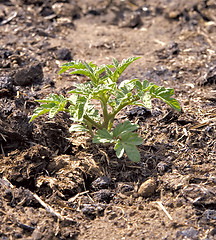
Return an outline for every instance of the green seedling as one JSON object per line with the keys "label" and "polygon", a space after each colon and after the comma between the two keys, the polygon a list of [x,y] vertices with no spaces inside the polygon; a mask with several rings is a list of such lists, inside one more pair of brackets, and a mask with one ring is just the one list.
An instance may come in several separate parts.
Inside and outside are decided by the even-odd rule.
{"label": "green seedling", "polygon": [[[140,161],[140,154],[136,146],[142,144],[142,139],[137,134],[138,125],[127,121],[120,123],[114,128],[113,123],[116,116],[124,107],[131,105],[138,105],[151,109],[151,101],[154,97],[160,99],[177,111],[181,110],[180,106],[177,100],[171,97],[174,93],[173,89],[158,86],[146,80],[141,82],[139,79],[125,80],[118,85],[117,81],[126,68],[140,57],[132,57],[125,59],[120,63],[114,58],[113,63],[109,65],[103,65],[99,67],[91,62],[89,63],[78,61],[73,61],[65,64],[61,67],[60,74],[66,71],[71,70],[70,74],[79,74],[87,76],[91,80],[81,84],[76,84],[73,90],[67,93],[72,94],[68,97],[51,93],[47,98],[40,100],[36,100],[42,104],[35,109],[30,121],[43,114],[49,113],[49,118],[53,118],[57,113],[61,111],[69,113],[73,122],[70,128],[70,132],[77,131],[86,131],[90,133],[94,143],[109,143],[113,144],[118,158],[121,158],[125,152],[130,160],[136,162]],[[99,102],[101,109],[95,108],[95,102]]]}

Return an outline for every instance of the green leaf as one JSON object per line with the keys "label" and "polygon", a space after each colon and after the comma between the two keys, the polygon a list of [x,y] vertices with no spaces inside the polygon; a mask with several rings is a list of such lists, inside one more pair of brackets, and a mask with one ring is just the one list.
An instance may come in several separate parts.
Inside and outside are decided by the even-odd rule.
{"label": "green leaf", "polygon": [[84,115],[85,115],[86,111],[87,99],[85,96],[79,96],[77,99],[76,106],[77,104],[77,108],[76,115],[75,119],[80,120],[82,120]]}
{"label": "green leaf", "polygon": [[146,91],[150,89],[148,88],[152,85],[148,80],[144,80],[143,83],[143,87],[142,87],[144,91]]}
{"label": "green leaf", "polygon": [[119,123],[113,131],[113,137],[117,137],[121,135],[126,132],[130,132],[131,135],[131,132],[138,129],[138,125],[136,124],[134,124],[127,120],[128,121],[126,121],[122,124],[123,123]]}
{"label": "green leaf", "polygon": [[90,117],[97,122],[101,122],[101,118],[99,112],[100,111],[96,109],[93,107],[95,106],[90,104],[86,107],[88,107],[86,111],[86,114]]}
{"label": "green leaf", "polygon": [[34,113],[31,118],[29,122],[29,123],[33,121],[33,120],[41,115],[42,115],[49,112],[50,110],[50,108],[39,107],[35,109],[34,112]]}
{"label": "green leaf", "polygon": [[107,76],[112,79],[113,73],[110,68],[106,65],[105,64],[106,73],[107,71]]}
{"label": "green leaf", "polygon": [[61,74],[66,71],[72,68],[77,69],[83,69],[87,68],[85,66],[81,61],[77,60],[78,61],[73,61],[63,64],[60,71],[59,70],[59,74]]}
{"label": "green leaf", "polygon": [[142,82],[141,84],[140,80],[136,79],[136,80],[135,84],[137,89],[139,90],[137,91],[141,91],[143,89]]}
{"label": "green leaf", "polygon": [[92,98],[100,99],[101,94],[104,94],[108,92],[112,91],[112,85],[100,85],[97,87],[92,89]]}
{"label": "green leaf", "polygon": [[49,112],[49,118],[53,118],[55,115],[56,114],[59,112],[59,106],[55,106],[51,108]]}
{"label": "green leaf", "polygon": [[72,124],[70,128],[69,127],[69,132],[74,132],[85,131],[89,131],[85,126],[78,124]]}
{"label": "green leaf", "polygon": [[119,87],[118,87],[120,91],[121,91],[125,94],[129,93],[129,92],[131,93],[136,86],[136,83],[137,79],[134,79],[130,80],[125,80],[120,83]]}
{"label": "green leaf", "polygon": [[115,91],[113,89],[113,94],[115,97],[114,102],[113,99],[108,103],[112,105],[112,107],[116,107],[116,108],[125,104],[129,105],[133,105],[133,101],[135,101],[135,99],[138,95],[133,94],[132,92],[135,87],[136,87],[136,83],[137,79],[134,79],[130,80],[125,80],[122,82],[121,83],[118,88],[120,89]]}
{"label": "green leaf", "polygon": [[139,162],[141,157],[140,158],[140,154],[136,146],[135,146],[131,144],[123,143],[123,146],[128,157],[131,161],[135,162]]}
{"label": "green leaf", "polygon": [[91,83],[89,82],[85,82],[87,83],[79,84],[75,84],[75,89],[72,90],[67,93],[70,93],[79,94],[88,96],[92,93],[93,89],[93,87]]}
{"label": "green leaf", "polygon": [[117,60],[114,58],[113,59],[113,63],[116,69],[117,67],[118,69],[119,64]]}
{"label": "green leaf", "polygon": [[112,143],[113,141],[112,136],[108,131],[108,130],[104,128],[103,130],[98,130],[93,139],[93,143]]}
{"label": "green leaf", "polygon": [[82,75],[86,76],[90,78],[92,77],[92,75],[88,70],[84,69],[80,69],[78,70],[77,70],[70,72],[70,74],[77,75],[79,74]]}
{"label": "green leaf", "polygon": [[127,59],[123,59],[123,60],[120,66],[119,70],[119,74],[120,74],[133,62],[140,58],[141,57],[131,57]]}
{"label": "green leaf", "polygon": [[94,73],[94,71],[90,65],[88,63],[84,62],[84,64],[86,68],[90,73]]}
{"label": "green leaf", "polygon": [[95,75],[98,77],[103,73],[105,72],[105,65],[104,64],[102,65],[95,70]]}
{"label": "green leaf", "polygon": [[136,145],[138,145],[142,144],[142,138],[139,137],[137,133],[133,132],[135,130],[139,127],[138,126],[137,124],[133,124],[128,121],[126,121],[122,124],[123,123],[118,124],[116,128],[113,131],[113,138],[117,140],[114,148],[116,152],[117,157],[119,158],[123,156],[124,151],[125,151],[129,159],[135,162],[141,161],[140,160],[140,155],[138,150],[136,147]]}
{"label": "green leaf", "polygon": [[181,111],[181,108],[178,102],[175,98],[171,98],[171,97],[174,93],[174,90],[170,88],[160,87],[154,88],[156,87],[153,87],[150,89],[150,93],[152,97],[161,99],[163,101],[173,108],[174,109],[178,111]]}
{"label": "green leaf", "polygon": [[98,78],[95,75],[94,70],[97,69],[97,66],[91,62],[89,63],[85,63],[87,62],[82,63],[81,61],[73,61],[62,65],[61,69],[59,73],[60,74],[70,69],[78,69],[69,73],[72,74],[80,74],[84,75],[88,77],[92,80],[94,84],[98,84],[97,83],[99,79],[99,75]]}
{"label": "green leaf", "polygon": [[125,151],[127,155],[130,160],[134,162],[139,162],[141,157],[140,158],[140,154],[136,146],[132,144],[127,143],[120,141],[118,141],[115,146],[114,149],[116,152],[116,156],[119,158],[121,158],[123,155]]}
{"label": "green leaf", "polygon": [[133,62],[140,58],[141,57],[131,57],[127,59],[123,59],[122,63],[118,65],[118,66],[114,72],[113,77],[113,81],[116,82],[126,68]]}
{"label": "green leaf", "polygon": [[145,107],[149,109],[153,108],[152,107],[151,97],[152,99],[152,97],[150,93],[148,92],[146,92],[142,95],[144,96],[141,96],[140,100],[143,102],[144,106]]}
{"label": "green leaf", "polygon": [[116,151],[116,155],[119,159],[120,158],[123,156],[124,152],[124,148],[121,142],[120,143],[119,139],[115,145],[114,150]]}
{"label": "green leaf", "polygon": [[73,105],[75,105],[78,97],[78,95],[73,94],[71,95],[70,96],[67,100]]}
{"label": "green leaf", "polygon": [[134,145],[138,145],[142,144],[142,138],[139,137],[137,133],[125,132],[127,133],[122,133],[121,136],[121,141],[125,143]]}
{"label": "green leaf", "polygon": [[32,116],[30,120],[30,122],[34,120],[36,118],[41,115],[49,112],[49,118],[53,118],[56,113],[60,111],[63,111],[66,104],[68,100],[66,99],[61,95],[54,94],[50,94],[49,97],[46,98],[41,100],[37,100],[37,102],[45,103],[47,104],[41,104],[40,107],[39,107],[34,110],[34,114]]}

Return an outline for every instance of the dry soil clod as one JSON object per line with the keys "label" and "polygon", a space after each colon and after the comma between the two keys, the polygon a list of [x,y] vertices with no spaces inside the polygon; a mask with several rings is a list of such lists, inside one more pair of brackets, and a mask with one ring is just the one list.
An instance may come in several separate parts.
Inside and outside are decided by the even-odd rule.
{"label": "dry soil clod", "polygon": [[139,186],[138,195],[144,197],[149,197],[154,194],[154,193],[156,190],[156,183],[154,178],[151,178],[142,183],[140,187]]}

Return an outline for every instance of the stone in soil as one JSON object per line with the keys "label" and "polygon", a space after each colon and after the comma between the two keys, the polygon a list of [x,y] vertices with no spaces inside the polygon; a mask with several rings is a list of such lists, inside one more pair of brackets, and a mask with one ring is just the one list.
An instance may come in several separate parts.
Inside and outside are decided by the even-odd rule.
{"label": "stone in soil", "polygon": [[105,209],[105,205],[99,204],[83,204],[83,206],[81,210],[85,216],[90,218],[93,219],[98,215],[104,214],[103,213]]}
{"label": "stone in soil", "polygon": [[43,79],[43,69],[41,64],[39,63],[35,63],[20,69],[16,71],[15,72],[12,76],[13,82],[14,85],[21,86],[25,86],[30,85],[34,83],[40,83]]}
{"label": "stone in soil", "polygon": [[134,187],[131,185],[123,183],[119,183],[118,186],[119,192],[123,194],[128,196],[132,194],[133,194],[134,190]]}
{"label": "stone in soil", "polygon": [[96,180],[91,183],[93,184],[91,184],[93,189],[97,190],[102,189],[106,189],[110,186],[111,182],[111,179],[110,178],[106,176],[103,176],[96,179]]}
{"label": "stone in soil", "polygon": [[143,183],[141,185],[138,191],[138,195],[144,197],[149,197],[153,195],[155,193],[156,189],[156,183],[154,179],[152,178],[149,179]]}
{"label": "stone in soil", "polygon": [[56,59],[61,60],[68,60],[68,61],[72,60],[71,53],[69,49],[67,48],[62,48],[58,49],[55,53]]}
{"label": "stone in soil", "polygon": [[198,237],[199,231],[194,229],[193,227],[190,228],[183,231],[179,231],[176,233],[176,237],[179,238],[180,238],[180,235],[181,237],[182,235],[183,239],[188,239],[195,240],[199,239]]}
{"label": "stone in soil", "polygon": [[9,97],[13,91],[14,90],[12,84],[11,78],[7,76],[0,76],[0,98],[5,97]]}
{"label": "stone in soil", "polygon": [[94,193],[94,200],[100,202],[104,202],[109,203],[110,201],[111,200],[112,200],[114,194],[109,190],[107,189],[102,189]]}

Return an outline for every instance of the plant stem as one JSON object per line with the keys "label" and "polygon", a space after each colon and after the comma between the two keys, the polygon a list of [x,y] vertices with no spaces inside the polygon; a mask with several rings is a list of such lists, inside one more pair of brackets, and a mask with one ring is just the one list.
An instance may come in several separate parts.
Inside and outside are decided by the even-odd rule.
{"label": "plant stem", "polygon": [[135,101],[140,100],[140,98],[138,95],[134,100],[126,102],[118,107],[113,113],[113,115],[112,113],[113,117],[120,111],[125,107],[129,105],[132,105]]}
{"label": "plant stem", "polygon": [[89,130],[89,132],[91,136],[91,137],[95,137],[94,136],[92,129],[92,125],[89,121],[85,120],[84,121],[86,125]]}
{"label": "plant stem", "polygon": [[83,118],[89,122],[94,126],[97,128],[102,130],[103,128],[103,126],[92,119],[88,116],[86,115],[84,115]]}
{"label": "plant stem", "polygon": [[109,121],[109,115],[107,107],[107,100],[105,96],[102,96],[100,99],[101,104],[103,111],[103,122],[102,124],[103,128],[108,129]]}

